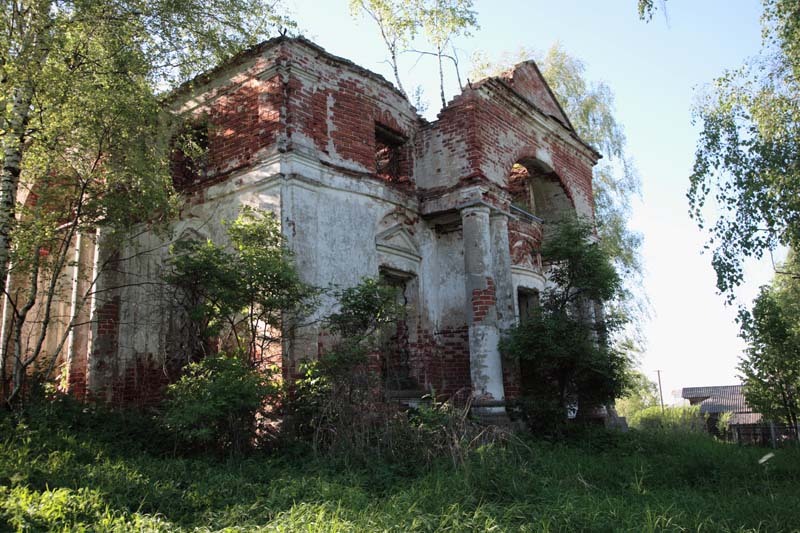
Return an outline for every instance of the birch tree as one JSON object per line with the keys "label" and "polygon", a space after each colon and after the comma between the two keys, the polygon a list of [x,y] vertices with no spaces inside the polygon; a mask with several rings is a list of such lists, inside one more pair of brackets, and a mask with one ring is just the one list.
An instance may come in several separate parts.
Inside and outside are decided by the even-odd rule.
{"label": "birch tree", "polygon": [[398,89],[406,96],[409,96],[404,88],[399,74],[398,57],[409,44],[417,32],[419,21],[414,18],[412,12],[409,8],[409,2],[405,0],[350,0],[351,15],[357,15],[363,13],[373,20],[379,29],[382,39],[389,55],[388,61],[392,69]]}
{"label": "birch tree", "polygon": [[643,268],[640,252],[643,237],[628,226],[631,215],[632,203],[640,193],[641,179],[628,153],[624,129],[615,116],[614,93],[607,84],[586,79],[586,65],[579,59],[568,54],[560,44],[556,42],[544,55],[524,47],[493,60],[480,53],[474,56],[471,77],[477,79],[491,75],[498,75],[512,68],[517,63],[534,58],[579,137],[603,153],[603,159],[593,168],[593,186],[597,229],[601,245],[612,261],[624,282],[614,301],[606,303],[629,318],[634,330],[648,314],[648,303],[641,282]]}
{"label": "birch tree", "polygon": [[[424,36],[433,48],[433,52],[419,52],[432,55],[437,58],[441,101],[443,107],[447,105],[444,88],[444,77],[443,60],[448,59],[453,62],[459,88],[463,88],[460,77],[458,57],[452,41],[457,37],[470,35],[471,31],[478,28],[477,14],[473,7],[473,0],[415,0],[414,17],[418,19]],[[452,46],[452,55],[446,52]]]}
{"label": "birch tree", "polygon": [[745,280],[744,263],[749,258],[758,259],[780,247],[800,248],[800,10],[795,0],[764,0],[763,33],[764,39],[762,53],[737,69],[723,73],[702,96],[693,116],[701,129],[695,154],[693,172],[689,179],[689,212],[701,229],[708,229],[712,263],[717,275],[717,287],[731,302],[734,298],[734,289]]}
{"label": "birch tree", "polygon": [[[77,233],[101,226],[120,235],[137,224],[166,217],[170,210],[169,139],[175,119],[165,111],[161,94],[265,36],[270,29],[286,22],[274,12],[274,6],[261,0],[180,0],[174,3],[155,0],[118,1],[0,0],[2,23],[0,30],[0,135],[2,170],[0,177],[0,288],[12,305],[12,333],[4,340],[12,359],[14,382],[6,397],[18,395],[27,372],[42,354],[42,345],[49,332],[50,312],[61,271],[70,263],[70,241]],[[40,324],[24,351],[19,337],[32,309],[38,314]],[[28,279],[23,293],[9,294],[6,280],[10,274]],[[8,369],[3,358],[3,378]],[[17,201],[28,198],[24,206]]]}

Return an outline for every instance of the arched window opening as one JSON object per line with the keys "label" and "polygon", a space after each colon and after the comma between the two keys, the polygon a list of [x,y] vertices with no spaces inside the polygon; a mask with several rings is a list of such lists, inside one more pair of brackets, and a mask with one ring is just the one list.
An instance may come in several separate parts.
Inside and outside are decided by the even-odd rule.
{"label": "arched window opening", "polygon": [[511,196],[512,211],[520,220],[522,226],[538,226],[539,239],[547,239],[555,224],[567,217],[575,215],[575,208],[559,176],[546,162],[533,158],[523,158],[513,165],[510,171],[508,179],[508,190]]}
{"label": "arched window opening", "polygon": [[535,159],[522,159],[513,165],[508,178],[508,188],[511,195],[513,206],[546,222],[555,222],[561,219],[567,214],[573,212],[574,208],[558,176],[547,164]]}

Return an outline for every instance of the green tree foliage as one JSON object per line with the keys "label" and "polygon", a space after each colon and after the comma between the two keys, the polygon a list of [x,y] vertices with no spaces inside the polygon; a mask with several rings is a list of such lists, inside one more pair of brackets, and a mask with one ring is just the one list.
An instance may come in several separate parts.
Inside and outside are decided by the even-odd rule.
{"label": "green tree foliage", "polygon": [[371,447],[379,448],[387,443],[376,442],[375,424],[382,420],[377,413],[386,411],[379,374],[371,357],[379,353],[386,332],[394,328],[404,313],[404,308],[398,301],[397,288],[385,284],[379,280],[366,278],[356,286],[332,291],[339,308],[324,320],[324,324],[337,340],[319,359],[305,366],[303,378],[294,383],[293,402],[289,405],[295,428],[300,435],[309,437],[315,450],[350,455],[369,455]]}
{"label": "green tree foliage", "polygon": [[433,54],[437,58],[440,86],[440,95],[443,107],[447,105],[444,89],[444,82],[443,59],[449,59],[453,62],[458,83],[460,88],[463,86],[461,82],[457,54],[453,46],[452,54],[447,53],[448,47],[451,47],[455,38],[464,35],[469,36],[471,31],[478,28],[477,15],[473,8],[473,0],[412,0],[415,6],[414,11],[415,15],[418,19],[423,35],[433,48]]}
{"label": "green tree foliage", "polygon": [[542,256],[548,265],[553,287],[544,292],[539,309],[528,319],[512,329],[499,345],[504,356],[520,360],[524,391],[538,411],[533,413],[535,422],[545,426],[566,420],[569,407],[577,405],[579,414],[588,415],[593,408],[612,401],[626,390],[629,361],[626,354],[614,347],[613,337],[624,324],[618,316],[604,315],[600,307],[602,302],[611,300],[620,289],[620,279],[606,253],[598,244],[591,242],[592,228],[588,224],[573,220],[565,220],[558,227],[552,238],[543,245]]}
{"label": "green tree foliage", "polygon": [[256,436],[256,415],[269,403],[274,404],[279,389],[272,376],[260,369],[255,369],[240,356],[219,354],[208,357],[188,365],[183,376],[168,387],[163,420],[167,428],[173,433],[177,443],[202,449],[213,449],[234,454],[240,454],[248,449]]}
{"label": "green tree foliage", "polygon": [[663,409],[659,406],[651,406],[633,414],[628,421],[630,427],[649,432],[673,431],[678,432],[704,432],[707,428],[706,416],[701,414],[699,406],[677,407],[667,407]]}
{"label": "green tree foliage", "polygon": [[734,288],[744,281],[743,261],[748,258],[761,258],[765,252],[784,245],[800,250],[800,164],[800,81],[800,12],[796,2],[788,0],[765,0],[763,22],[764,45],[761,55],[738,69],[724,73],[695,109],[695,119],[702,128],[698,142],[688,196],[691,215],[702,229],[707,225],[707,214],[712,213],[708,246],[713,249],[712,263],[717,275],[717,286],[732,302]]}
{"label": "green tree foliage", "polygon": [[[640,19],[647,22],[651,21],[654,13],[659,9],[654,0],[638,0],[638,14]],[[664,10],[666,5],[666,0],[662,0],[658,3],[660,3],[662,10]]]}
{"label": "green tree foliage", "polygon": [[315,292],[311,287],[301,281],[291,261],[291,255],[285,246],[278,221],[270,214],[244,208],[237,219],[225,224],[230,244],[226,246],[209,241],[201,242],[186,240],[177,242],[172,249],[171,267],[165,276],[167,282],[179,289],[179,296],[194,327],[193,336],[204,342],[195,347],[190,356],[203,355],[208,340],[215,339],[223,349],[245,353],[255,362],[259,362],[281,339],[284,331],[305,315],[313,304]]}
{"label": "green tree foliage", "polygon": [[378,27],[383,41],[389,55],[389,59],[398,89],[407,96],[399,75],[398,55],[404,51],[417,32],[420,22],[415,18],[411,8],[411,4],[406,0],[350,0],[351,15],[355,16],[363,13],[373,20]]}
{"label": "green tree foliage", "polygon": [[659,400],[657,385],[641,372],[635,370],[630,372],[628,377],[629,383],[629,388],[626,393],[622,398],[616,400],[615,407],[620,416],[623,416],[629,419],[635,414],[647,408],[658,406]]}
{"label": "green tree foliage", "polygon": [[624,282],[614,301],[606,304],[615,307],[615,312],[627,314],[634,331],[647,315],[648,303],[641,284],[643,269],[640,252],[642,236],[628,227],[633,201],[640,193],[641,181],[632,161],[626,152],[626,139],[623,128],[614,117],[614,95],[609,86],[601,82],[592,82],[586,79],[584,63],[566,52],[560,44],[556,42],[544,56],[526,48],[504,55],[497,61],[490,61],[484,54],[478,53],[473,58],[472,78],[497,75],[512,68],[516,63],[535,58],[540,69],[579,136],[602,153],[604,158],[594,168],[593,183],[597,230],[601,245],[612,260]]}
{"label": "green tree foliage", "polygon": [[[746,352],[738,367],[744,382],[744,393],[748,404],[767,418],[785,423],[794,429],[796,436],[800,408],[800,282],[792,276],[779,274],[770,286],[762,287],[751,310],[741,310],[739,316],[742,336],[747,343]],[[791,253],[788,267],[793,269],[799,267],[797,257]]]}
{"label": "green tree foliage", "polygon": [[[165,2],[145,0],[122,1],[0,0],[2,27],[0,39],[0,292],[6,291],[12,310],[12,330],[2,344],[10,346],[2,362],[2,372],[11,365],[15,379],[6,396],[13,398],[22,388],[24,378],[35,364],[51,369],[58,353],[49,353],[50,361],[39,361],[53,321],[52,306],[58,300],[59,278],[73,258],[73,242],[79,234],[93,233],[98,226],[112,236],[107,243],[123,243],[121,236],[138,223],[163,220],[171,211],[169,169],[170,135],[176,121],[165,109],[160,94],[265,35],[266,31],[282,21],[263,0],[226,0]],[[57,343],[59,352],[69,334],[69,326]],[[78,297],[78,308],[91,298],[89,292]],[[6,288],[7,273],[16,284]],[[71,327],[74,315],[63,320]],[[33,330],[27,325],[35,314]]]}

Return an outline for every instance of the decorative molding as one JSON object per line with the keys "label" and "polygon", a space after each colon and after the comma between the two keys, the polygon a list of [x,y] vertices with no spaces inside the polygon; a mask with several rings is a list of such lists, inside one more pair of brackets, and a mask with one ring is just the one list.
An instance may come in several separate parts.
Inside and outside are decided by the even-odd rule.
{"label": "decorative molding", "polygon": [[385,254],[398,256],[418,263],[422,261],[422,255],[412,236],[404,226],[399,224],[377,234],[375,238],[377,250]]}

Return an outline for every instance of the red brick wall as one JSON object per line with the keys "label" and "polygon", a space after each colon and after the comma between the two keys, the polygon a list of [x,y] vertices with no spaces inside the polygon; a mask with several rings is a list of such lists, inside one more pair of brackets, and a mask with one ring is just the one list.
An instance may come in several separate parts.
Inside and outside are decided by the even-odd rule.
{"label": "red brick wall", "polygon": [[526,63],[518,66],[505,81],[510,84],[513,89],[539,108],[543,113],[553,116],[566,125],[565,118],[561,110],[555,101],[539,72],[537,67],[530,63]]}
{"label": "red brick wall", "polygon": [[[508,90],[484,83],[459,95],[439,114],[438,121],[426,128],[426,139],[441,136],[442,151],[454,150],[447,156],[461,166],[446,169],[449,173],[457,175],[461,184],[483,182],[492,183],[508,191],[508,180],[513,164],[525,158],[536,159],[539,150],[550,154],[555,172],[570,199],[574,199],[579,195],[592,203],[592,156],[586,154],[586,149],[570,146],[565,140],[543,130],[537,120],[533,119],[523,100],[510,94]],[[418,150],[418,158],[425,147],[424,143]],[[425,157],[436,157],[442,154],[431,153]]]}
{"label": "red brick wall", "polygon": [[375,172],[375,127],[380,125],[409,140],[401,151],[401,171],[397,184],[411,189],[413,178],[413,155],[410,140],[418,127],[419,119],[408,101],[381,77],[344,60],[338,60],[322,55],[318,49],[300,45],[286,47],[292,63],[304,70],[304,75],[289,74],[286,115],[290,145],[306,145],[311,141],[324,162],[380,177]]}
{"label": "red brick wall", "polygon": [[471,389],[470,366],[468,328],[464,326],[444,329],[437,331],[435,335],[427,329],[418,329],[417,342],[410,344],[412,354],[412,373],[421,386],[433,389],[439,399],[447,399],[452,398],[462,401],[468,397]]}
{"label": "red brick wall", "polygon": [[177,379],[179,372],[175,369],[168,369],[159,361],[150,354],[138,354],[134,360],[128,363],[120,375],[115,376],[111,385],[111,396],[113,404],[118,405],[143,407],[156,404],[163,399],[167,385]]}
{"label": "red brick wall", "polygon": [[492,308],[496,305],[496,290],[494,281],[491,277],[487,277],[486,282],[487,286],[486,289],[473,289],[472,294],[471,301],[473,317],[474,322],[481,322]]}
{"label": "red brick wall", "polygon": [[521,394],[521,377],[520,373],[519,360],[504,357],[502,358],[503,372],[503,381],[506,400],[513,400],[519,398]]}
{"label": "red brick wall", "polygon": [[240,72],[235,72],[235,66],[230,67],[235,73],[223,71],[216,80],[212,77],[198,84],[193,95],[195,99],[203,103],[188,112],[187,120],[197,123],[202,122],[208,124],[209,145],[201,177],[190,184],[181,184],[183,189],[193,190],[224,180],[230,173],[253,164],[267,150],[275,148],[279,136],[283,130],[281,111],[285,106],[285,90],[279,74],[274,74],[264,77],[265,69],[281,61],[280,47],[265,52],[247,65],[240,65]]}
{"label": "red brick wall", "polygon": [[[331,57],[314,45],[304,41],[284,40],[275,44],[250,66],[221,86],[207,85],[198,89],[198,93],[209,103],[192,110],[195,119],[205,117],[209,122],[210,137],[206,175],[202,181],[206,185],[220,181],[229,173],[252,164],[265,149],[291,150],[304,145],[317,151],[324,162],[379,177],[375,172],[375,126],[379,124],[408,139],[413,138],[420,120],[408,101],[381,77],[345,60]],[[402,150],[401,175],[393,182],[406,189],[413,188],[413,152],[410,140]],[[277,73],[265,80],[258,73],[271,65],[277,65]],[[276,146],[281,134],[286,136],[287,146]]]}

